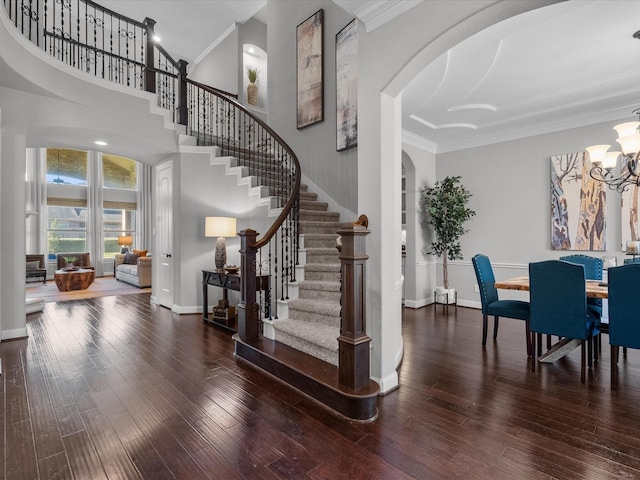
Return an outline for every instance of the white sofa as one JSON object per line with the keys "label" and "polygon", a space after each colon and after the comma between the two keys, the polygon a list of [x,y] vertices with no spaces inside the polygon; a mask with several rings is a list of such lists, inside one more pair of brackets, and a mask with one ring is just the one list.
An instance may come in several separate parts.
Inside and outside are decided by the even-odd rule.
{"label": "white sofa", "polygon": [[125,254],[116,254],[115,259],[115,276],[117,280],[122,281],[141,288],[151,287],[152,283],[152,258],[149,256],[137,258],[136,263],[134,264],[124,264]]}

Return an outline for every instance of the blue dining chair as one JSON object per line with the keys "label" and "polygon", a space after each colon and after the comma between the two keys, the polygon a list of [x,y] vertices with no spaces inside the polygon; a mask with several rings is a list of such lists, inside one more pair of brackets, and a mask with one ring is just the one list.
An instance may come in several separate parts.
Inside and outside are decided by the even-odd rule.
{"label": "blue dining chair", "polygon": [[[569,339],[576,339],[581,341],[581,382],[585,383],[585,340],[589,348],[589,357],[591,361],[592,349],[592,338],[599,333],[597,328],[598,318],[587,307],[585,267],[581,265],[560,260],[549,260],[529,264],[530,296],[530,325],[532,346],[535,352],[536,335],[540,338],[541,334],[554,335]],[[532,359],[531,369],[535,372],[536,359]]]}
{"label": "blue dining chair", "polygon": [[[582,254],[571,255],[560,257],[560,260],[582,265],[584,266],[586,279],[603,281],[603,262],[602,258],[590,256]],[[598,328],[600,332],[606,333],[607,328],[607,324],[601,324],[602,312],[602,299],[587,297],[587,308],[595,315],[598,320]],[[594,350],[594,359],[598,360],[598,353],[600,349],[600,337],[596,337],[597,346]]]}
{"label": "blue dining chair", "polygon": [[[603,261],[601,258],[580,254],[571,255],[560,257],[560,260],[583,265],[585,270],[585,275],[586,279],[597,280],[603,280]],[[597,298],[587,298],[587,307],[600,319],[602,315],[602,300]]]}
{"label": "blue dining chair", "polygon": [[640,311],[637,300],[638,288],[640,284],[640,264],[634,263],[608,269],[608,292],[609,314],[609,338],[611,349],[611,388],[616,389],[618,381],[617,367],[619,351],[619,347],[640,349]]}
{"label": "blue dining chair", "polygon": [[527,353],[529,355],[533,354],[531,343],[529,336],[529,303],[525,301],[515,300],[499,300],[497,289],[495,287],[495,279],[492,267],[489,259],[486,255],[476,254],[472,259],[480,293],[480,297],[482,306],[483,324],[482,345],[486,347],[486,341],[489,315],[494,316],[494,333],[493,335],[494,341],[497,337],[499,322],[499,317],[504,317],[517,319],[525,321],[525,326]]}
{"label": "blue dining chair", "polygon": [[635,264],[636,264],[640,263],[640,257],[633,256],[635,257],[632,258],[624,259],[624,265]]}

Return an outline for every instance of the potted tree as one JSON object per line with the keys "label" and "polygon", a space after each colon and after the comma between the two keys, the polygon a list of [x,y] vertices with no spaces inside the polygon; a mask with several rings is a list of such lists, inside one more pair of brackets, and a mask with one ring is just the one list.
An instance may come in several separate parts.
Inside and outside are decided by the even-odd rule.
{"label": "potted tree", "polygon": [[455,289],[449,289],[448,270],[448,260],[463,259],[459,238],[469,230],[464,228],[464,223],[474,216],[476,212],[467,207],[469,199],[472,195],[461,183],[461,176],[445,177],[442,181],[437,181],[433,187],[423,187],[420,192],[420,205],[425,216],[426,222],[433,227],[434,237],[430,250],[426,253],[442,256],[443,262],[443,287],[436,287],[436,302],[441,299],[440,303],[453,303],[455,298]]}

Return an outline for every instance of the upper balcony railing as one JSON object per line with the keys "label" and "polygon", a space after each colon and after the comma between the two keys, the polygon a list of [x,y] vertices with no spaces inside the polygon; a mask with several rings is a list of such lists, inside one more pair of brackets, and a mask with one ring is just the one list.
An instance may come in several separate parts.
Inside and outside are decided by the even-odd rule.
{"label": "upper balcony railing", "polygon": [[[90,0],[3,0],[5,9],[14,26],[33,43],[55,58],[92,76],[155,94],[158,106],[170,112],[173,122],[184,125],[188,134],[196,137],[198,145],[217,145],[223,155],[236,157],[239,165],[247,168],[269,192],[275,203],[272,207],[282,209],[279,216],[262,238],[254,237],[242,250],[251,254],[253,259],[245,262],[243,253],[243,280],[255,282],[256,271],[270,274],[273,278],[271,299],[288,299],[287,286],[289,281],[295,281],[295,266],[298,261],[298,202],[301,172],[298,159],[290,147],[265,123],[236,101],[237,96],[187,79],[187,61],[173,59],[161,45],[154,41],[154,20],[148,18],[140,22],[103,7]],[[262,310],[267,315],[277,317],[277,309],[269,305],[256,305],[255,289],[249,290],[241,301]],[[251,324],[240,333],[243,338],[248,338],[247,331],[258,331],[258,318],[252,315]]]}

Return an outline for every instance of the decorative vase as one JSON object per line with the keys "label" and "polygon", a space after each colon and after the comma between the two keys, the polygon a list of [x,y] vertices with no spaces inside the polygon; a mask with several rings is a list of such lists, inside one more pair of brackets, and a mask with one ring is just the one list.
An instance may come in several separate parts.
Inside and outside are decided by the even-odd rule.
{"label": "decorative vase", "polygon": [[257,84],[253,83],[249,83],[247,87],[247,100],[248,104],[254,105],[257,106],[258,104],[258,88]]}

